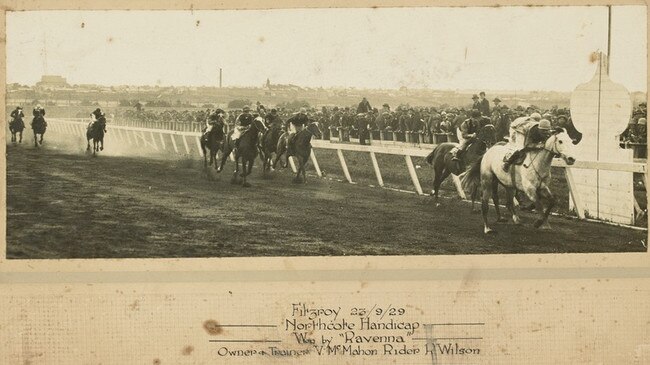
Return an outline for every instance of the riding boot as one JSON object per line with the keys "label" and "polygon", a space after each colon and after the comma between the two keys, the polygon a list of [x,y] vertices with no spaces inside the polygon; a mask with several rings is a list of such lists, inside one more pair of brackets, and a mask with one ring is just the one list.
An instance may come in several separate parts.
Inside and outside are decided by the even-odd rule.
{"label": "riding boot", "polygon": [[503,170],[506,172],[508,172],[510,167],[518,157],[518,151],[517,151],[513,153],[503,165]]}

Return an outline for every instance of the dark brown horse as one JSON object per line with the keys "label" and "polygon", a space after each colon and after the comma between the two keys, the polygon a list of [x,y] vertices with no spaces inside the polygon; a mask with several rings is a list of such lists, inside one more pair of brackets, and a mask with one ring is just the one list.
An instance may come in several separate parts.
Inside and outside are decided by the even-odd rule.
{"label": "dark brown horse", "polygon": [[90,140],[93,139],[93,156],[96,156],[96,152],[103,151],[104,143],[104,135],[106,132],[106,120],[104,117],[100,117],[100,119],[92,122],[88,125],[86,134],[87,142],[87,151],[90,151]]}
{"label": "dark brown horse", "polygon": [[[259,132],[266,130],[263,120],[259,117],[254,119],[248,130],[243,133],[239,139],[239,145],[236,151],[234,142],[232,139],[232,134],[234,131],[229,132],[223,147],[223,154],[221,158],[221,162],[217,172],[221,172],[227,158],[235,149],[235,159],[236,168],[231,181],[234,184],[239,183],[238,177],[242,177],[242,187],[248,187],[252,186],[246,181],[246,177],[251,173],[254,162],[258,152],[258,148]],[[242,169],[240,174],[239,163],[241,159]]]}
{"label": "dark brown horse", "polygon": [[306,184],[306,176],[305,165],[309,160],[311,153],[311,141],[312,137],[321,138],[322,134],[317,122],[312,122],[299,132],[296,133],[293,141],[294,149],[292,153],[287,150],[287,133],[285,133],[279,138],[276,156],[273,166],[275,166],[282,155],[286,153],[286,158],[283,167],[287,167],[289,157],[294,156],[297,158],[298,162],[296,169],[296,176],[293,181],[297,183],[301,182],[300,177],[302,174],[302,182]]}
{"label": "dark brown horse", "polygon": [[[34,135],[35,148],[39,146],[39,142],[42,146],[43,142],[43,137],[46,131],[47,125],[46,121],[42,115],[41,115],[34,117],[34,118],[31,124],[31,125]],[[38,140],[38,136],[40,133],[40,141]]]}
{"label": "dark brown horse", "polygon": [[[223,153],[223,147],[225,134],[224,129],[225,124],[223,117],[220,116],[217,122],[207,134],[206,134],[200,139],[200,143],[204,158],[204,168],[207,170],[208,165],[214,164],[215,170],[218,170],[217,153],[221,149]],[[209,163],[207,158],[208,154],[207,151],[208,149],[210,158]]]}
{"label": "dark brown horse", "polygon": [[[459,161],[454,161],[451,151],[460,145],[456,143],[447,142],[437,145],[431,153],[426,158],[426,162],[434,167],[434,188],[432,192],[437,206],[439,205],[438,201],[440,185],[451,174],[460,175],[475,161],[480,159],[487,149],[491,147],[496,141],[496,128],[491,124],[487,124],[479,129],[476,137],[476,141],[469,145]],[[474,202],[478,197],[478,188],[471,192],[472,200],[472,209],[474,209]]]}
{"label": "dark brown horse", "polygon": [[275,164],[272,163],[273,156],[274,152],[277,156],[278,148],[278,142],[280,138],[283,134],[282,128],[272,127],[264,133],[261,139],[260,152],[260,156],[262,160],[263,164],[263,171],[264,175],[268,170],[271,170],[275,168]]}
{"label": "dark brown horse", "polygon": [[[24,128],[25,130],[25,125],[23,119],[19,117],[15,117],[17,118],[12,118],[12,119],[9,125],[9,128],[12,135],[11,140],[11,142],[16,143],[16,142],[21,143],[22,143],[22,137]],[[19,137],[17,138],[16,134],[17,135],[18,133]]]}

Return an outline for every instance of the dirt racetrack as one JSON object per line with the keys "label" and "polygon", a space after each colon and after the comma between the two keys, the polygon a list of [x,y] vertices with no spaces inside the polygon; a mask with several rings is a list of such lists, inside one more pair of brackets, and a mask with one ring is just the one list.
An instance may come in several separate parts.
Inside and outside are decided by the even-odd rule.
{"label": "dirt racetrack", "polygon": [[[230,184],[231,161],[223,173],[207,178],[198,159],[157,157],[128,157],[106,152],[95,158],[84,153],[77,142],[63,143],[50,133],[43,148],[35,149],[32,144],[7,145],[7,257],[17,259],[88,258],[215,257],[254,256],[490,254],[521,253],[612,252],[646,251],[642,243],[647,232],[559,217],[551,217],[552,231],[539,231],[532,227],[534,215],[522,212],[523,226],[515,226],[510,223],[494,224],[499,234],[487,236],[483,234],[480,214],[470,213],[469,205],[457,199],[444,199],[441,207],[435,207],[431,198],[311,177],[305,186],[292,184],[290,171],[275,171],[270,179],[262,179],[259,170],[253,171],[250,188]],[[496,219],[492,207],[489,219]]]}

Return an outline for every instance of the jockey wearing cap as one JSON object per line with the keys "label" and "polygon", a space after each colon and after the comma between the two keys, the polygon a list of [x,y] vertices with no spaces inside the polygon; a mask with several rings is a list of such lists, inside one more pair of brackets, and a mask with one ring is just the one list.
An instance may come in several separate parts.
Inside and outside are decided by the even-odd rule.
{"label": "jockey wearing cap", "polygon": [[507,172],[512,164],[520,157],[529,151],[541,148],[549,137],[551,133],[551,125],[550,121],[546,119],[541,119],[538,123],[534,118],[530,118],[527,122],[527,124],[523,126],[524,132],[523,148],[516,150],[503,165],[503,170]]}
{"label": "jockey wearing cap", "polygon": [[33,110],[33,115],[34,117],[32,121],[32,125],[33,125],[35,120],[39,118],[41,118],[45,127],[47,124],[44,119],[45,111],[41,106],[39,103]]}
{"label": "jockey wearing cap", "polygon": [[242,113],[237,118],[235,122],[235,128],[233,133],[231,136],[236,149],[239,145],[239,140],[242,135],[249,129],[254,119],[250,112],[250,107],[244,106]]}
{"label": "jockey wearing cap", "polygon": [[208,134],[212,131],[214,127],[218,125],[219,123],[224,117],[225,112],[221,109],[217,109],[212,112],[213,113],[208,113],[208,117],[206,119],[206,126],[203,130],[204,134],[203,133],[203,138],[207,138]]}
{"label": "jockey wearing cap", "polygon": [[22,119],[25,116],[23,112],[22,107],[18,106],[11,114],[12,119],[16,122],[22,123],[24,128],[24,123]]}
{"label": "jockey wearing cap", "polygon": [[96,108],[90,115],[92,120],[89,124],[87,128],[91,128],[95,123],[101,123],[101,125],[104,130],[104,132],[108,132],[106,130],[106,122],[105,113],[102,112],[100,108]]}
{"label": "jockey wearing cap", "polygon": [[462,155],[471,142],[475,141],[477,133],[481,127],[481,115],[479,110],[475,109],[471,113],[471,117],[467,119],[460,125],[459,129],[462,135],[463,140],[460,146],[452,151],[453,156],[452,160],[456,161],[460,160],[460,155]]}
{"label": "jockey wearing cap", "polygon": [[302,131],[305,124],[307,124],[309,121],[305,108],[301,108],[299,112],[287,120],[289,135],[287,141],[287,152],[288,156],[293,155],[294,151],[294,145],[295,135]]}

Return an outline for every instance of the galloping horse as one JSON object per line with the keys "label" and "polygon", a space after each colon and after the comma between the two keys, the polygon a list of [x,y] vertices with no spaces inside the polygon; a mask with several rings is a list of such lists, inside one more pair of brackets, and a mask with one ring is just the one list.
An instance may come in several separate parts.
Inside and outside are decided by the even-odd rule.
{"label": "galloping horse", "polygon": [[278,149],[278,142],[283,133],[281,128],[272,127],[264,133],[261,139],[260,154],[263,164],[263,173],[266,173],[267,171],[275,168],[275,164],[272,164],[273,152],[277,155]]}
{"label": "galloping horse", "polygon": [[[482,157],[486,150],[492,146],[496,141],[496,130],[493,124],[486,124],[477,131],[476,141],[470,144],[459,162],[453,159],[452,150],[458,147],[459,143],[445,142],[437,145],[433,150],[426,158],[426,162],[434,167],[434,188],[432,192],[435,198],[436,205],[439,205],[438,201],[440,185],[450,174],[461,175],[467,168]],[[478,197],[478,189],[472,190],[472,210],[474,207],[474,202]]]}
{"label": "galloping horse", "polygon": [[209,149],[210,160],[209,161],[209,165],[212,165],[214,163],[215,170],[218,170],[218,165],[216,156],[218,151],[222,150],[223,153],[224,135],[225,137],[224,129],[224,125],[225,125],[223,117],[220,117],[218,121],[206,135],[202,136],[200,143],[204,158],[204,167],[207,171],[208,163],[206,149]]}
{"label": "galloping horse", "polygon": [[[248,187],[252,186],[246,181],[246,177],[251,173],[254,161],[258,152],[258,146],[259,132],[266,130],[263,120],[259,117],[254,119],[248,130],[243,133],[239,139],[239,145],[235,153],[235,160],[236,168],[232,179],[232,183],[238,183],[239,164],[240,158],[242,161],[242,171],[239,175],[242,179],[242,187]],[[232,136],[233,131],[229,132],[223,147],[223,153],[220,165],[216,172],[221,172],[227,158],[235,148],[235,145]]]}
{"label": "galloping horse", "polygon": [[92,122],[88,125],[86,134],[87,140],[87,151],[90,151],[90,140],[93,139],[93,156],[96,156],[96,152],[103,151],[104,137],[106,130],[106,119],[103,117],[101,117],[97,120]]}
{"label": "galloping horse", "polygon": [[462,181],[464,188],[475,189],[479,184],[482,191],[482,211],[484,226],[484,234],[494,232],[489,226],[487,220],[489,198],[491,193],[497,215],[497,222],[503,222],[507,220],[501,217],[499,210],[498,185],[503,185],[506,189],[506,205],[511,214],[514,223],[518,224],[520,220],[515,211],[513,199],[515,190],[522,191],[535,205],[540,217],[534,224],[536,228],[549,229],[548,216],[555,203],[555,199],[549,189],[549,185],[551,181],[551,164],[554,157],[561,157],[568,165],[572,165],[575,161],[571,151],[573,141],[564,129],[558,128],[545,142],[543,148],[528,152],[523,164],[511,166],[509,172],[505,172],[502,167],[506,155],[511,149],[510,145],[498,144],[489,149],[480,160],[476,161],[470,168]]}
{"label": "galloping horse", "polygon": [[[302,173],[302,182],[306,184],[306,175],[305,166],[310,157],[312,148],[311,145],[311,141],[312,137],[321,138],[322,134],[317,122],[312,122],[299,132],[297,132],[294,138],[294,150],[292,155],[298,159],[298,163],[296,175],[293,181],[297,183],[300,182],[300,177]],[[286,147],[286,137],[280,139],[278,150],[281,151]],[[290,156],[288,151],[287,153],[287,161]],[[282,154],[278,153],[278,157]],[[279,145],[284,142],[281,146]]]}
{"label": "galloping horse", "polygon": [[18,143],[22,143],[22,137],[24,128],[25,130],[25,125],[23,119],[20,117],[13,117],[9,125],[9,128],[12,135],[11,140],[11,142],[17,143],[17,138],[16,134],[19,134],[19,138]]}
{"label": "galloping horse", "polygon": [[[47,125],[43,116],[41,115],[34,117],[34,118],[31,124],[31,125],[34,135],[35,148],[36,146],[37,148],[40,142],[41,146],[43,143],[43,137],[46,131]],[[38,140],[37,135],[39,135],[40,133],[40,141]]]}

